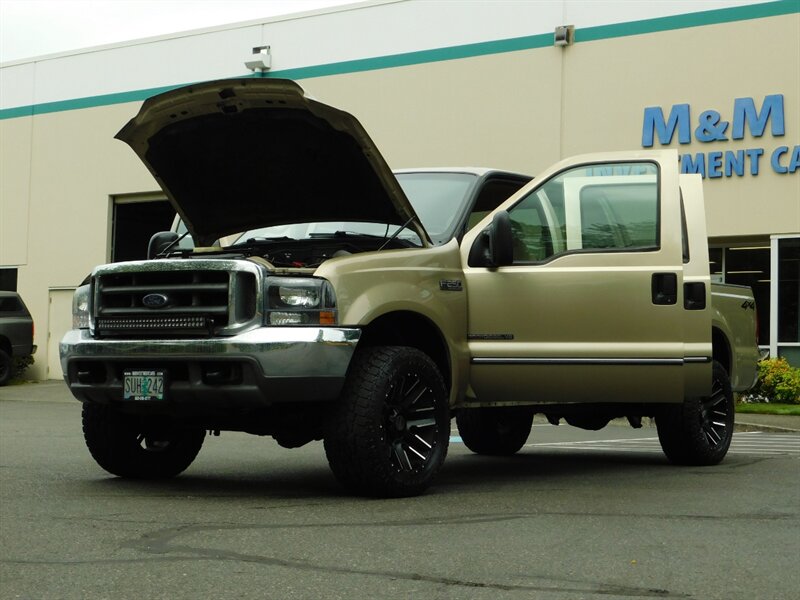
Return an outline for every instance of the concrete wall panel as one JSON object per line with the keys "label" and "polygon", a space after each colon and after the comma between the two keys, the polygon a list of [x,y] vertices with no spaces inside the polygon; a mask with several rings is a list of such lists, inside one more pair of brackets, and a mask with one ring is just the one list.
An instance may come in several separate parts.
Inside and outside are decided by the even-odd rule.
{"label": "concrete wall panel", "polygon": [[0,266],[16,266],[25,265],[28,260],[29,205],[30,201],[32,141],[32,119],[16,119],[0,121]]}
{"label": "concrete wall panel", "polygon": [[553,47],[540,50],[518,52],[301,81],[302,85],[315,96],[355,114],[369,132],[393,168],[464,165],[506,168],[527,173],[536,172],[559,158],[560,71],[560,51]]}

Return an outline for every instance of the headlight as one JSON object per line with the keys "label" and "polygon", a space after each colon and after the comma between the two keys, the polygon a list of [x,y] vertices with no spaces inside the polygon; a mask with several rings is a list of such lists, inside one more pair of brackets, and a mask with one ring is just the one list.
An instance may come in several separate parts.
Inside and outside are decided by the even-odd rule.
{"label": "headlight", "polygon": [[90,309],[89,305],[91,285],[83,285],[76,289],[73,296],[72,311],[72,325],[73,329],[88,329],[90,326]]}
{"label": "headlight", "polygon": [[337,324],[336,302],[333,288],[329,282],[323,279],[316,278],[268,277],[267,282],[267,290],[266,297],[267,303],[266,312],[269,325],[283,326],[298,325],[333,325]]}
{"label": "headlight", "polygon": [[319,306],[321,298],[321,288],[315,287],[298,287],[280,286],[278,289],[278,295],[281,303],[286,306],[291,306],[303,308],[314,308]]}

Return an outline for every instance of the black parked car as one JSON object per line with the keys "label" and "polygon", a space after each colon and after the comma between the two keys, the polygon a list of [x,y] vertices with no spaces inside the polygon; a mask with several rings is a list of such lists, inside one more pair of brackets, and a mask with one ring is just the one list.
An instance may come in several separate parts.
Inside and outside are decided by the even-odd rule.
{"label": "black parked car", "polygon": [[30,356],[35,352],[36,348],[33,344],[34,324],[30,313],[17,292],[0,291],[0,386],[7,384],[14,373],[14,358]]}

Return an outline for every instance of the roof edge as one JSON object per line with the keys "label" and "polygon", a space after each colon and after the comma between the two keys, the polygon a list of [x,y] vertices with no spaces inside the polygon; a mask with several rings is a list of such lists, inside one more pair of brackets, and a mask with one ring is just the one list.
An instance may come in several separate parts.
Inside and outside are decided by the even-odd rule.
{"label": "roof edge", "polygon": [[[360,59],[285,69],[264,74],[245,75],[239,78],[273,77],[298,80],[437,62],[547,47],[552,45],[552,32],[526,36]],[[773,2],[759,3],[607,25],[594,26],[575,30],[575,44],[653,33],[795,14],[800,14],[800,2],[796,0],[777,0]],[[142,101],[153,95],[197,82],[181,82],[173,85],[121,92],[0,109],[1,120],[130,102]],[[326,12],[341,12],[373,5],[390,4],[406,0],[369,0],[361,3],[339,7],[339,11],[330,10],[310,11],[304,15]],[[3,68],[11,63],[2,63]],[[220,26],[223,30],[231,26]]]}

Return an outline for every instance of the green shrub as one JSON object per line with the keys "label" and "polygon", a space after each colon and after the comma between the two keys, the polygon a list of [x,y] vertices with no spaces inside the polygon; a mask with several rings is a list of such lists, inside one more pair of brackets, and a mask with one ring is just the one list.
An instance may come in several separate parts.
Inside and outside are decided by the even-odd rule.
{"label": "green shrub", "polygon": [[800,404],[800,368],[792,368],[784,358],[772,358],[760,361],[758,365],[758,381],[751,393],[751,398],[769,402],[793,404]]}

